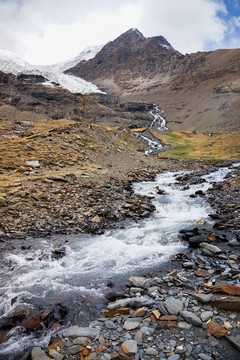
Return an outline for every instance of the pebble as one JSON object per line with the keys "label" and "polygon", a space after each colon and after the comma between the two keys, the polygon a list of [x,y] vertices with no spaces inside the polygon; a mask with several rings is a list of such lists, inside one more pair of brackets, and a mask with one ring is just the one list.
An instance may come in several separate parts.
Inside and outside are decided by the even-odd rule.
{"label": "pebble", "polygon": [[121,347],[123,351],[127,354],[131,354],[129,355],[136,354],[138,352],[138,348],[137,343],[135,340],[128,340],[124,342]]}

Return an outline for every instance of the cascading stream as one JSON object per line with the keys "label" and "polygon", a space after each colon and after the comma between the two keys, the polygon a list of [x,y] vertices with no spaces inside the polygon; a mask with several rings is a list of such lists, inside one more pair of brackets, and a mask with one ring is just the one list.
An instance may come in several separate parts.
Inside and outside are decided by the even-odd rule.
{"label": "cascading stream", "polygon": [[[30,250],[21,250],[21,244],[20,239],[18,249],[5,254],[1,265],[0,310],[0,316],[6,315],[19,304],[27,304],[33,307],[40,304],[45,308],[64,299],[74,309],[75,300],[80,296],[93,297],[97,299],[103,298],[103,292],[110,280],[116,283],[124,283],[129,275],[143,272],[150,269],[155,269],[172,255],[180,251],[184,251],[185,245],[178,240],[178,234],[181,229],[194,227],[199,220],[207,220],[212,210],[203,197],[189,197],[198,190],[206,191],[210,187],[212,182],[222,181],[229,171],[228,167],[220,169],[208,175],[203,176],[206,182],[186,187],[176,181],[177,176],[186,174],[186,172],[171,173],[167,172],[158,176],[154,182],[146,182],[134,184],[135,192],[145,195],[154,196],[153,203],[156,208],[155,214],[149,218],[136,223],[130,223],[126,229],[108,230],[101,236],[85,235],[60,236],[49,239],[28,239],[24,244],[29,246]],[[20,329],[13,329],[13,336],[7,343],[0,345],[0,354],[13,353],[20,347],[29,346],[29,343],[37,345],[48,338],[35,339],[33,335],[22,337]],[[67,254],[58,260],[52,259],[52,253],[56,241],[64,245]],[[163,194],[158,194],[160,188]]]}

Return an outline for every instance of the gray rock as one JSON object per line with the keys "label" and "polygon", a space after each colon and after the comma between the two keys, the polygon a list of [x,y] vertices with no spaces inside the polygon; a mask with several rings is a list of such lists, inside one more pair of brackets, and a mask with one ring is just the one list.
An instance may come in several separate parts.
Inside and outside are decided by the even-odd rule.
{"label": "gray rock", "polygon": [[169,340],[169,343],[171,347],[176,347],[176,343],[177,344],[175,340]]}
{"label": "gray rock", "polygon": [[169,297],[165,302],[165,306],[169,314],[174,315],[178,315],[183,309],[183,303],[182,301],[177,299],[173,297]]}
{"label": "gray rock", "polygon": [[65,337],[90,337],[94,338],[99,336],[100,335],[100,331],[98,329],[87,327],[83,327],[73,326],[66,329],[59,331],[58,334],[62,335]]}
{"label": "gray rock", "polygon": [[207,303],[208,302],[212,299],[213,295],[211,294],[196,294],[194,295],[197,300],[203,303]]}
{"label": "gray rock", "polygon": [[236,335],[238,336],[226,336],[226,337],[231,344],[239,351],[240,351],[240,335]]}
{"label": "gray rock", "polygon": [[155,329],[154,328],[146,327],[145,326],[141,328],[140,329],[139,331],[143,334],[148,336],[149,335],[153,334],[155,331]]}
{"label": "gray rock", "polygon": [[198,316],[197,316],[193,313],[189,311],[185,310],[180,312],[180,316],[183,318],[189,323],[195,326],[202,326],[202,322],[199,318]]}
{"label": "gray rock", "polygon": [[68,355],[74,355],[80,352],[83,348],[81,345],[74,345],[72,346],[71,346],[65,349],[65,353]]}
{"label": "gray rock", "polygon": [[112,321],[110,320],[106,320],[104,323],[105,327],[108,329],[117,329],[117,325]]}
{"label": "gray rock", "polygon": [[51,351],[51,356],[56,360],[63,360],[64,356],[62,355],[54,349],[52,350]]}
{"label": "gray rock", "polygon": [[159,292],[161,289],[157,286],[152,286],[154,287],[149,287],[148,290],[148,294],[151,295],[152,293]]}
{"label": "gray rock", "polygon": [[176,354],[172,355],[167,359],[170,360],[179,360],[180,359],[180,355]]}
{"label": "gray rock", "polygon": [[212,311],[206,311],[202,313],[201,313],[200,317],[203,322],[206,322],[207,321],[214,315]]}
{"label": "gray rock", "polygon": [[131,330],[135,329],[139,327],[142,321],[142,318],[130,318],[126,320],[123,327],[127,330]]}
{"label": "gray rock", "polygon": [[207,355],[203,353],[199,353],[201,354],[198,354],[198,357],[203,360],[212,360],[212,357]]}
{"label": "gray rock", "polygon": [[192,326],[192,325],[186,322],[178,322],[178,328],[182,329],[183,330],[190,330]]}
{"label": "gray rock", "polygon": [[165,315],[169,315],[169,314],[166,307],[164,302],[163,301],[159,301],[158,304],[158,308],[161,314]]}
{"label": "gray rock", "polygon": [[135,340],[128,340],[124,342],[121,347],[122,347],[122,350],[127,354],[136,354],[138,352],[138,348],[137,343]]}
{"label": "gray rock", "polygon": [[185,269],[190,269],[194,267],[195,263],[193,262],[184,262],[183,265],[183,267],[187,268]]}
{"label": "gray rock", "polygon": [[128,279],[133,283],[134,286],[144,288],[144,286],[148,280],[149,279],[147,279],[143,277],[136,277],[132,276]]}
{"label": "gray rock", "polygon": [[222,251],[221,249],[214,245],[207,243],[203,242],[205,243],[201,243],[200,246],[201,247],[210,251],[215,254],[221,253]]}
{"label": "gray rock", "polygon": [[39,347],[34,347],[31,354],[32,360],[52,360],[46,355],[45,351],[44,351]]}
{"label": "gray rock", "polygon": [[29,317],[30,312],[28,307],[23,305],[18,305],[20,306],[17,306],[9,313],[7,315],[8,318],[18,318],[23,319],[27,317],[28,315]]}
{"label": "gray rock", "polygon": [[110,310],[118,309],[120,307],[129,307],[138,308],[144,306],[150,306],[154,304],[156,302],[146,297],[132,297],[134,298],[121,299],[117,300],[114,302],[109,304],[107,307]]}
{"label": "gray rock", "polygon": [[158,355],[158,351],[155,349],[151,347],[149,348],[147,348],[146,352],[146,356],[147,355],[157,356]]}

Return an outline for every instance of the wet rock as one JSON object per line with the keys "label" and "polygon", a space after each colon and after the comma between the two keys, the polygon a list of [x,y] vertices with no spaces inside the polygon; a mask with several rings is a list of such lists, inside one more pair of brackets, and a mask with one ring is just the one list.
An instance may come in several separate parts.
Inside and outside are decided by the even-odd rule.
{"label": "wet rock", "polygon": [[114,301],[118,299],[123,297],[124,296],[124,292],[122,291],[111,291],[113,290],[109,291],[105,294],[105,298],[110,301]]}
{"label": "wet rock", "polygon": [[83,327],[76,326],[72,326],[59,332],[58,333],[59,335],[63,335],[65,337],[89,337],[94,338],[99,336],[100,335],[100,331],[99,330],[95,328]]}
{"label": "wet rock", "polygon": [[124,352],[125,353],[130,355],[135,354],[138,352],[138,348],[137,343],[135,340],[128,340],[124,342],[121,347]]}
{"label": "wet rock", "polygon": [[30,317],[23,322],[22,326],[30,330],[34,331],[40,329],[42,326],[42,324],[40,320],[40,317],[36,316],[32,316]]}
{"label": "wet rock", "polygon": [[24,306],[18,306],[15,308],[7,315],[9,318],[13,318],[21,320],[29,316],[30,312],[28,307]]}
{"label": "wet rock", "polygon": [[180,312],[180,316],[184,318],[187,322],[195,326],[202,326],[202,322],[199,318],[198,316],[191,312],[186,310]]}
{"label": "wet rock", "polygon": [[218,247],[214,245],[210,244],[203,242],[205,243],[201,243],[200,245],[201,247],[206,249],[210,251],[215,254],[218,254],[222,252],[222,250]]}
{"label": "wet rock", "polygon": [[129,306],[134,308],[138,308],[144,306],[150,306],[154,304],[156,302],[146,297],[133,297],[135,298],[122,299],[118,300],[113,303],[111,303],[106,307],[110,310],[114,310],[119,308],[120,307],[125,307]]}
{"label": "wet rock", "polygon": [[136,277],[132,276],[128,279],[133,283],[133,285],[137,287],[144,288],[145,285],[148,280],[146,278],[142,277]]}
{"label": "wet rock", "polygon": [[188,241],[189,247],[196,249],[200,247],[200,244],[208,241],[206,238],[199,236],[193,236],[195,237],[191,237]]}

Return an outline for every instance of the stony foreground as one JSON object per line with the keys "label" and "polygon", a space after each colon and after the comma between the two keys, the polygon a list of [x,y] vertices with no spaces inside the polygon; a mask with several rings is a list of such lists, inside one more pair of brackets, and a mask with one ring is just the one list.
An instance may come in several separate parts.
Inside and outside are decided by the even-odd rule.
{"label": "stony foreground", "polygon": [[[207,196],[217,213],[212,216],[216,222],[212,227],[202,224],[193,229],[182,229],[179,236],[190,244],[187,253],[174,255],[165,269],[141,277],[131,276],[125,289],[121,291],[112,289],[105,295],[109,303],[98,319],[90,323],[87,327],[82,327],[80,323],[61,330],[58,325],[47,350],[36,347],[29,350],[22,359],[44,360],[51,359],[124,359],[128,360],[149,359],[167,359],[171,360],[184,359],[208,360],[215,359],[230,360],[239,359],[240,355],[240,254],[239,250],[240,240],[239,224],[240,220],[240,193],[239,188],[240,178],[236,177],[212,188],[207,194],[199,193],[193,196]],[[29,330],[36,325],[36,319],[27,318],[25,325]],[[186,184],[192,179],[185,176],[178,180]],[[42,322],[49,315],[50,311],[42,316]]]}

